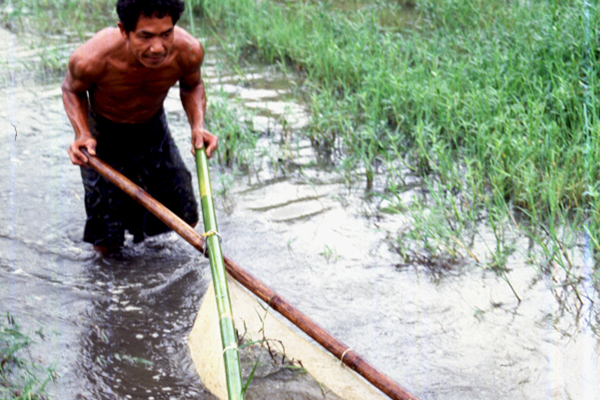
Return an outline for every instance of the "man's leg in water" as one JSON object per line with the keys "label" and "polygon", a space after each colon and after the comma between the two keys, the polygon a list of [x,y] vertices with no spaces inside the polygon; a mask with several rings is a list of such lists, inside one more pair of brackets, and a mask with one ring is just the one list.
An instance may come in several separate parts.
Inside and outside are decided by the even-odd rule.
{"label": "man's leg in water", "polygon": [[[110,246],[112,247],[104,246],[99,246],[95,245],[93,247],[95,251],[103,255],[114,253],[118,252],[118,250],[122,247],[120,246]],[[195,228],[198,223],[198,221],[197,221],[192,224],[191,225],[192,228]]]}
{"label": "man's leg in water", "polygon": [[94,245],[93,247],[95,251],[103,255],[105,255],[114,253],[118,253],[121,248],[121,246],[113,246],[109,247],[105,246],[100,246]]}

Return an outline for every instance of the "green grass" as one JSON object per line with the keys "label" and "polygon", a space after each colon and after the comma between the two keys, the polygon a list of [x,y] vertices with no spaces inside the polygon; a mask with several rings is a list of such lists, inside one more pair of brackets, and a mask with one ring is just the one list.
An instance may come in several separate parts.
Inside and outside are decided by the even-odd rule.
{"label": "green grass", "polygon": [[20,327],[11,315],[7,313],[6,318],[6,323],[0,321],[0,399],[5,400],[30,400],[35,399],[39,400],[48,398],[44,395],[45,386],[53,379],[54,373],[53,368],[44,367],[33,361],[27,352],[28,348],[32,342],[31,338],[22,332]]}
{"label": "green grass", "polygon": [[[225,0],[221,1],[187,0],[196,19],[192,29],[204,35],[215,32],[236,64],[250,57],[292,68],[305,76],[306,100],[313,112],[309,128],[305,133],[316,147],[352,181],[360,180],[368,190],[374,190],[376,182],[385,182],[385,190],[377,194],[398,203],[391,207],[414,215],[414,229],[403,238],[404,252],[420,251],[431,256],[458,256],[461,242],[467,247],[483,220],[499,242],[490,246],[494,255],[486,263],[501,268],[512,248],[506,244],[505,226],[514,224],[542,248],[541,262],[554,262],[568,268],[561,248],[573,249],[579,241],[583,220],[589,220],[589,234],[596,254],[600,249],[600,202],[597,165],[600,161],[599,123],[595,115],[600,16],[594,4],[590,9],[590,20],[586,26],[583,0],[541,0],[536,2],[467,0],[361,1],[342,2],[286,0]],[[115,22],[113,1],[4,0],[13,5],[11,15],[28,15],[18,19],[24,28],[47,32],[85,32]],[[226,164],[237,158],[246,164],[247,149],[234,156],[226,154],[238,145],[250,150],[254,139],[247,129],[234,126],[224,110],[216,111],[224,117],[222,129],[229,130],[231,147],[225,146],[219,158]],[[404,190],[406,170],[422,179],[427,195],[411,204],[400,204],[398,195]],[[187,27],[192,20],[186,11],[181,23]],[[587,100],[588,121],[583,107]]]}
{"label": "green grass", "polygon": [[6,26],[13,29],[19,29],[46,35],[51,34],[70,35],[77,34],[81,40],[87,37],[92,33],[106,26],[115,26],[118,20],[115,7],[116,1],[112,0],[5,0],[0,5],[2,18]]}
{"label": "green grass", "polygon": [[[389,6],[390,2],[372,2],[370,7],[355,8],[348,14],[326,2],[229,0],[218,2],[195,0],[196,13],[220,29],[241,57],[253,54],[269,62],[289,65],[306,73],[309,89],[308,100],[313,113],[309,135],[315,146],[330,155],[335,163],[350,171],[360,170],[368,189],[379,175],[385,177],[390,197],[403,184],[402,167],[407,167],[435,187],[434,196],[443,196],[444,202],[431,201],[439,213],[457,203],[461,208],[451,215],[471,230],[478,215],[494,216],[488,222],[498,227],[516,216],[522,229],[535,237],[558,223],[581,221],[582,212],[589,212],[592,242],[597,244],[600,225],[597,190],[598,169],[590,167],[600,162],[599,125],[592,108],[588,127],[584,122],[584,67],[587,56],[594,71],[597,63],[599,15],[596,8],[590,9],[589,43],[584,34],[583,2],[553,0],[533,2],[418,0],[411,12],[419,24],[389,27],[378,8]],[[596,103],[597,81],[590,82],[591,104]],[[586,146],[589,135],[593,135],[588,152]]]}
{"label": "green grass", "polygon": [[219,164],[231,167],[235,165],[243,170],[247,170],[252,166],[254,159],[254,150],[260,133],[254,131],[251,116],[247,111],[243,110],[242,105],[233,100],[228,99],[226,95],[222,93],[209,93],[209,105],[207,111],[207,128],[219,136],[219,145],[216,158]]}

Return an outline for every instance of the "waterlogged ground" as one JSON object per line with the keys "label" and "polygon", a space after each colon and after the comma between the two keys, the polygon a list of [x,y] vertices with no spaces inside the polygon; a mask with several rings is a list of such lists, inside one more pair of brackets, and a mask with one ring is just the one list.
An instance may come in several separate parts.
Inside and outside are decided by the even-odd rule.
{"label": "waterlogged ground", "polygon": [[[359,184],[349,188],[336,172],[318,166],[309,142],[294,139],[308,119],[302,106],[294,100],[293,83],[276,69],[249,67],[243,80],[225,72],[215,64],[215,49],[209,48],[204,72],[206,84],[243,100],[247,108],[255,112],[255,128],[272,132],[261,140],[252,172],[232,177],[231,171],[213,167],[213,181],[224,252],[421,399],[599,399],[600,387],[598,294],[589,289],[580,303],[568,288],[544,276],[518,251],[508,258],[509,278],[521,300],[520,304],[508,284],[492,271],[484,268],[495,245],[491,233],[476,237],[474,255],[482,262],[477,265],[465,250],[464,261],[441,268],[424,263],[404,264],[393,247],[396,232],[410,228],[408,216],[380,213],[377,201],[366,202]],[[85,217],[79,171],[69,163],[66,150],[73,133],[62,108],[58,79],[40,81],[27,65],[37,53],[26,48],[15,36],[0,30],[0,84],[0,312],[9,311],[36,340],[30,355],[45,365],[55,364],[58,379],[47,388],[54,399],[211,399],[196,376],[186,342],[210,276],[206,259],[172,233],[134,246],[129,240],[121,258],[99,257],[81,238]],[[174,90],[165,102],[171,129],[190,169],[194,169],[185,117]],[[526,250],[528,243],[513,232],[516,248]],[[580,250],[571,254],[573,264],[581,265]],[[414,188],[404,193],[407,201],[417,193]],[[291,130],[281,132],[282,119]]]}

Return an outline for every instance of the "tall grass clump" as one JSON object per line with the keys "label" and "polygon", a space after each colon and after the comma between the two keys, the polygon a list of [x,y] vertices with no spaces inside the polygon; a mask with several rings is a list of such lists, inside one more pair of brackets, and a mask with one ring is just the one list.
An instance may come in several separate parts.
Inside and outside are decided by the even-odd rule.
{"label": "tall grass clump", "polygon": [[31,338],[22,332],[20,327],[11,315],[7,313],[6,318],[6,323],[0,321],[0,398],[5,399],[18,400],[47,399],[44,393],[45,387],[53,378],[54,373],[52,368],[45,368],[32,361],[26,351],[29,346],[32,342]]}
{"label": "tall grass clump", "polygon": [[244,170],[249,169],[254,161],[254,152],[260,133],[254,131],[251,115],[243,110],[242,106],[234,101],[227,98],[225,94],[221,93],[209,93],[210,102],[207,112],[207,128],[219,136],[219,145],[216,158],[219,164],[229,167],[236,166]]}
{"label": "tall grass clump", "polygon": [[[346,14],[333,8],[327,2],[227,0],[219,2],[191,0],[206,22],[226,30],[229,43],[236,45],[241,55],[251,53],[271,62],[287,64],[305,72],[311,89],[308,98],[313,114],[309,134],[315,145],[325,149],[351,171],[362,171],[368,187],[378,175],[385,176],[391,194],[402,183],[401,166],[407,167],[428,181],[447,198],[453,197],[467,215],[495,215],[497,220],[517,219],[519,225],[536,237],[556,223],[574,221],[583,209],[591,208],[590,232],[594,243],[599,243],[600,224],[597,195],[586,199],[584,192],[596,193],[599,170],[586,171],[586,154],[592,166],[600,161],[599,123],[594,115],[588,122],[594,137],[587,151],[583,112],[582,66],[587,47],[582,22],[582,0],[518,2],[471,0],[416,0],[412,11],[418,24],[392,27],[382,24],[380,14],[374,11],[379,3]],[[598,65],[600,19],[597,6],[590,8],[591,64]],[[598,93],[596,80],[588,92]],[[451,208],[452,201],[443,203],[445,208]],[[467,224],[474,218],[464,218]]]}

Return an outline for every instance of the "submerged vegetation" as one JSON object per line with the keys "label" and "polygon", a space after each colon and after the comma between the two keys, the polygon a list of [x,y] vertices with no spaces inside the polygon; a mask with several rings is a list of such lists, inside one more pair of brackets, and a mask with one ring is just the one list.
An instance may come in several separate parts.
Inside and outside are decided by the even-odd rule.
{"label": "submerged vegetation", "polygon": [[[528,255],[542,269],[560,265],[569,283],[576,284],[579,278],[571,273],[585,225],[593,255],[600,251],[600,190],[598,186],[600,154],[599,126],[596,104],[600,16],[597,7],[582,0],[503,1],[463,0],[362,1],[238,0],[186,0],[188,9],[181,23],[205,33],[215,34],[236,63],[252,56],[298,72],[305,77],[303,88],[312,117],[306,134],[320,154],[338,167],[350,182],[365,182],[367,190],[387,199],[385,210],[413,215],[413,228],[398,235],[397,247],[404,260],[443,257],[451,259],[467,253],[506,277],[506,258],[514,249],[507,234],[514,229],[529,236],[542,252]],[[76,33],[80,36],[115,22],[114,0],[4,0],[2,15],[6,26],[53,33]],[[211,124],[231,137],[218,159],[223,163],[249,165],[256,138],[248,125],[236,126],[236,116],[222,103],[217,103]],[[479,260],[469,250],[484,221],[494,238],[490,260]],[[419,176],[426,195],[406,201],[407,174]]]}

